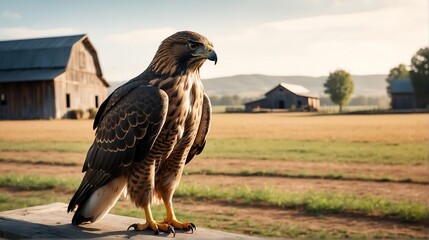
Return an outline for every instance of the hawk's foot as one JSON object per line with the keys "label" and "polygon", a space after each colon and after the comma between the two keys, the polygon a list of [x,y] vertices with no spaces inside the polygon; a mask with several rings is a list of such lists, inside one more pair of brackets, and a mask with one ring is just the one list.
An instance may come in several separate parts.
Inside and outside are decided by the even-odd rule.
{"label": "hawk's foot", "polygon": [[193,233],[196,229],[196,225],[194,223],[188,222],[180,222],[175,219],[166,219],[162,222],[157,222],[160,224],[166,224],[170,226],[173,226],[174,228],[183,230],[190,231]]}
{"label": "hawk's foot", "polygon": [[158,235],[160,231],[162,231],[168,233],[173,233],[174,238],[175,236],[175,232],[174,228],[171,225],[161,222],[150,221],[143,224],[136,223],[129,226],[127,230],[127,231],[131,229],[132,228],[134,228],[135,231],[141,231],[149,229],[153,230],[155,235]]}

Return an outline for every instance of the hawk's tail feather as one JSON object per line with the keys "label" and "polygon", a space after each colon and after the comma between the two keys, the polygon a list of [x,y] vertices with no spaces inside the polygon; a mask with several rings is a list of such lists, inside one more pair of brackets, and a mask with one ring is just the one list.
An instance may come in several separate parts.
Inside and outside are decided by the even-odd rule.
{"label": "hawk's tail feather", "polygon": [[126,185],[126,177],[119,177],[114,179],[105,185],[99,188],[94,191],[87,192],[82,198],[81,202],[77,202],[73,207],[71,200],[69,207],[69,211],[74,209],[77,204],[78,206],[72,219],[72,225],[79,225],[83,223],[90,222],[92,223],[101,220],[110,210],[114,206],[121,194]]}

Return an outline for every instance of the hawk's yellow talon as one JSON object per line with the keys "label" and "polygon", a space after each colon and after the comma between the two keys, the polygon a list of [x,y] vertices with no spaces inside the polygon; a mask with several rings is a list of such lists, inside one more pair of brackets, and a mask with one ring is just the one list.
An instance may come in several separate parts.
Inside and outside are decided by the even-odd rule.
{"label": "hawk's yellow talon", "polygon": [[129,226],[127,230],[128,231],[132,228],[134,228],[135,231],[141,231],[150,229],[155,232],[153,233],[156,235],[158,235],[160,231],[168,233],[173,233],[174,237],[175,236],[175,232],[174,227],[171,226],[163,222],[159,222],[151,221],[143,224],[136,223]]}
{"label": "hawk's yellow talon", "polygon": [[186,222],[179,222],[178,220],[172,219],[171,220],[165,219],[162,223],[172,226],[177,229],[185,230],[187,231],[191,231],[193,233],[196,228],[195,224],[194,223]]}

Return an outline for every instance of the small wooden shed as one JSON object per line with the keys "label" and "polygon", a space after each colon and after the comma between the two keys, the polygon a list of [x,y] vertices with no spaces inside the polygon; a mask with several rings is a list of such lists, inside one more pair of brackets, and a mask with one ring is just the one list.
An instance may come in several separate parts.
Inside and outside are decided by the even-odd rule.
{"label": "small wooden shed", "polygon": [[281,83],[266,93],[265,94],[265,98],[246,103],[245,104],[245,108],[246,112],[251,112],[256,111],[259,109],[268,109],[289,110],[294,109],[300,111],[318,111],[320,105],[320,101],[318,97],[309,93],[309,90],[302,86],[293,84]]}
{"label": "small wooden shed", "polygon": [[92,108],[97,108],[107,96],[107,89],[109,85],[103,76],[96,51],[86,34],[80,35],[20,40],[0,41],[0,119],[40,119],[63,118],[68,116],[72,110],[78,110],[87,111]]}
{"label": "small wooden shed", "polygon": [[403,79],[399,80],[395,80],[391,82],[390,87],[391,99],[391,103],[392,109],[412,109],[416,108],[416,100],[414,94],[414,89],[411,80],[407,79]]}
{"label": "small wooden shed", "polygon": [[391,82],[390,86],[391,100],[391,105],[393,110],[401,110],[424,109],[429,109],[429,96],[422,97],[417,99],[414,92],[414,87],[411,79],[399,79],[399,80],[395,80]]}

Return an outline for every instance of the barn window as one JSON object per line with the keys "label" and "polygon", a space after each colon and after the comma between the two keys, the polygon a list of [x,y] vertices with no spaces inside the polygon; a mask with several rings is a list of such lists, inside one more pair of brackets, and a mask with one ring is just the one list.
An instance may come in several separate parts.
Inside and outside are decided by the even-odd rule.
{"label": "barn window", "polygon": [[3,92],[1,95],[0,93],[0,105],[7,105],[7,101],[6,96]]}
{"label": "barn window", "polygon": [[95,108],[98,108],[99,106],[99,100],[98,96],[95,96]]}
{"label": "barn window", "polygon": [[79,54],[79,65],[80,69],[84,69],[86,67],[85,54],[83,51],[80,51]]}
{"label": "barn window", "polygon": [[71,107],[70,96],[70,94],[66,94],[66,107],[69,108]]}

